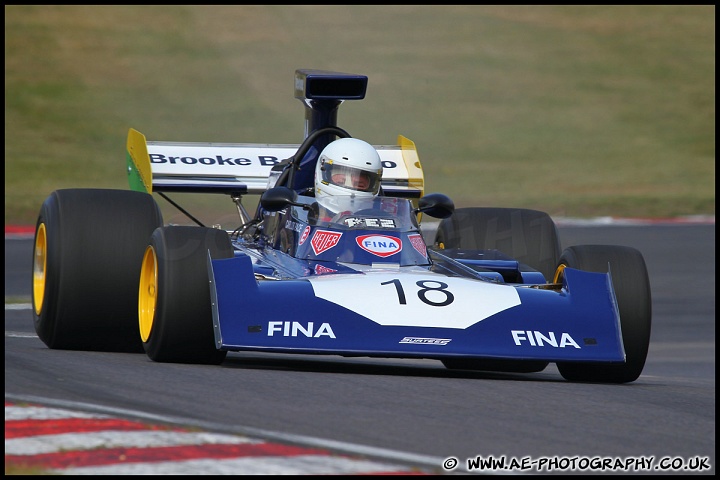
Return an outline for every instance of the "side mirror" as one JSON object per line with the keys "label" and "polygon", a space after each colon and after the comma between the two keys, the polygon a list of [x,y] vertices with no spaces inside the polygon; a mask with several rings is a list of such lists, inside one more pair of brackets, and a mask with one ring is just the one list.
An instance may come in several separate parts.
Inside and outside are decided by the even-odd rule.
{"label": "side mirror", "polygon": [[281,186],[268,189],[261,195],[260,202],[261,206],[266,210],[274,212],[281,210],[289,205],[296,205],[297,195],[295,191],[285,186]]}
{"label": "side mirror", "polygon": [[418,202],[419,207],[416,209],[416,213],[425,213],[431,217],[443,219],[451,216],[454,212],[455,207],[453,201],[446,195],[439,193],[431,193],[420,198]]}

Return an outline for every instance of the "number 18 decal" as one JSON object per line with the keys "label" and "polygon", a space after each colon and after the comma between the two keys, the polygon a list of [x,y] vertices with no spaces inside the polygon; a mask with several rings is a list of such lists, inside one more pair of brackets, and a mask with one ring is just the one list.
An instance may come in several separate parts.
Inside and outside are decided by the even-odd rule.
{"label": "number 18 decal", "polygon": [[457,277],[447,277],[430,273],[377,271],[366,274],[345,276],[325,275],[316,275],[309,278],[316,297],[333,303],[345,309],[349,318],[356,314],[384,326],[409,326],[463,329],[505,310],[521,304],[519,294],[514,287]]}
{"label": "number 18 decal", "polygon": [[[419,287],[417,294],[420,300],[428,305],[440,307],[450,305],[454,300],[454,295],[448,290],[448,284],[437,280],[419,280],[414,283]],[[383,285],[388,285],[393,284],[396,289],[399,303],[403,305],[407,304],[404,290],[400,280],[395,279],[380,283]],[[437,302],[430,300],[427,295],[429,291],[441,292],[444,297],[443,301]],[[426,285],[428,284],[437,284],[438,287]]]}

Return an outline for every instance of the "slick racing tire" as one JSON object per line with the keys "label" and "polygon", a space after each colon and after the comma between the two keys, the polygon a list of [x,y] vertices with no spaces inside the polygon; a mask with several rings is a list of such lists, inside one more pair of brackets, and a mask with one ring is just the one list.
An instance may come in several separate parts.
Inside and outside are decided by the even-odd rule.
{"label": "slick racing tire", "polygon": [[67,189],[56,191],[49,195],[41,206],[36,225],[33,256],[32,296],[34,327],[39,337],[50,349],[64,349],[98,351],[143,352],[138,333],[137,304],[138,298],[137,283],[144,251],[152,232],[163,223],[161,212],[151,195],[133,191],[98,189]]}
{"label": "slick racing tire", "polygon": [[646,265],[641,253],[633,247],[605,245],[580,245],[567,248],[561,256],[555,278],[555,282],[562,282],[565,267],[594,272],[606,273],[609,267],[619,311],[626,362],[622,364],[596,364],[565,362],[557,362],[558,370],[566,380],[584,382],[623,383],[633,382],[639,377],[644,367],[648,351],[651,331],[651,292]]}
{"label": "slick racing tire", "polygon": [[557,266],[561,250],[557,228],[550,216],[544,212],[534,210],[517,208],[492,208],[473,207],[456,209],[452,216],[444,219],[439,224],[434,243],[436,247],[447,249],[491,250],[495,249],[543,274],[546,280],[551,279]]}
{"label": "slick racing tire", "polygon": [[149,358],[157,362],[166,362],[200,364],[221,364],[228,352],[216,349],[213,324],[208,269],[208,250],[212,259],[231,258],[234,254],[228,233],[217,229],[188,226],[169,226],[156,229],[145,251],[140,275],[139,300],[140,336],[143,347]]}

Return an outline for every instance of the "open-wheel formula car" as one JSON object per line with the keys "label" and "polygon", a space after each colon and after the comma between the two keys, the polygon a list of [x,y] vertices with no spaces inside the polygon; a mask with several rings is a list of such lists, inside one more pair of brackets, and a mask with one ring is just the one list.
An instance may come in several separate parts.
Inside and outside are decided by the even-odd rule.
{"label": "open-wheel formula car", "polygon": [[[367,76],[315,70],[296,70],[294,92],[305,108],[305,139],[300,145],[182,143],[150,141],[131,128],[127,144],[127,170],[131,190],[73,189],[55,191],[43,202],[36,225],[33,266],[34,327],[48,348],[143,352],[156,362],[221,364],[229,352],[238,351],[438,359],[448,368],[527,373],[541,371],[553,361],[564,378],[573,381],[621,383],[636,381],[644,368],[651,328],[651,299],[647,269],[640,251],[620,245],[576,245],[562,251],[554,222],[545,212],[515,208],[458,208],[442,193],[425,194],[423,173],[414,143],[399,135],[397,145],[374,145],[383,163],[381,191],[376,197],[336,196],[331,207],[316,200],[312,180],[320,151],[336,139],[352,137],[337,125],[337,110],[343,101],[365,98]],[[237,207],[239,222],[233,230],[205,226],[169,197],[174,192],[226,194]],[[198,225],[165,225],[155,196],[165,198]],[[254,215],[249,214],[241,202],[244,195],[261,195]],[[421,223],[427,217],[441,218],[438,228],[424,237]]]}

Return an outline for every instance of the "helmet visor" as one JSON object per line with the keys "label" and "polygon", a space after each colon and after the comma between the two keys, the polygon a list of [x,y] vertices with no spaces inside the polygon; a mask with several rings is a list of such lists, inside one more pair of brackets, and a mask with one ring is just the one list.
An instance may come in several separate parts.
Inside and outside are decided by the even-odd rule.
{"label": "helmet visor", "polygon": [[337,164],[333,163],[324,163],[322,171],[322,178],[324,183],[332,184],[355,191],[372,192],[373,195],[378,193],[380,185],[380,175],[377,173]]}

